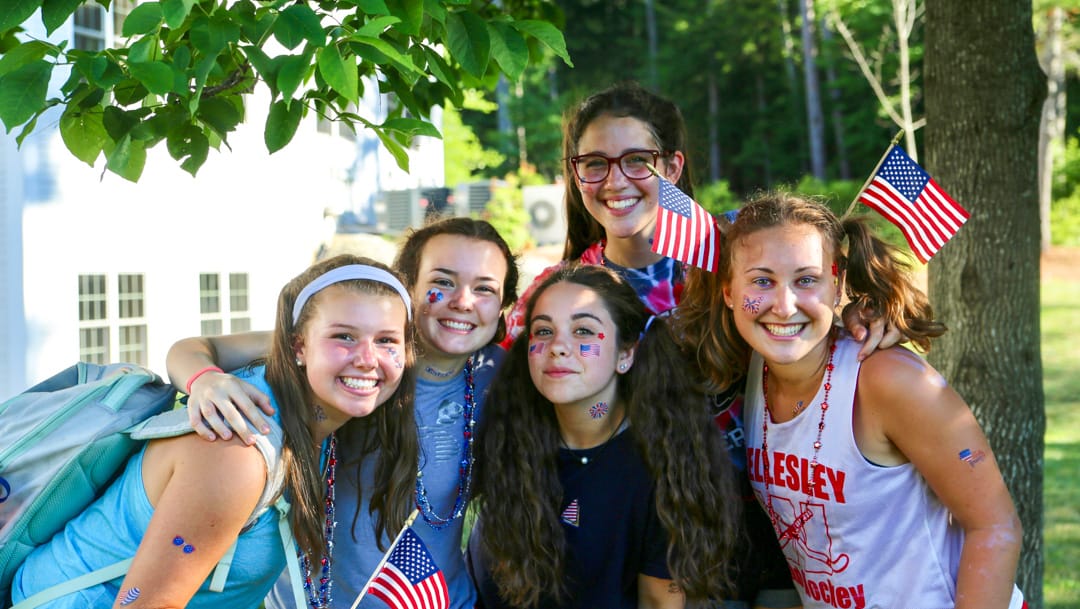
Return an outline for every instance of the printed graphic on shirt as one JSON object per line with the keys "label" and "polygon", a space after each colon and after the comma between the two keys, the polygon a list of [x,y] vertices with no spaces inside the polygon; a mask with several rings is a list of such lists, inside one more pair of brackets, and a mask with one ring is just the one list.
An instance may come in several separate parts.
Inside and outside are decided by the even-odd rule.
{"label": "printed graphic on shirt", "polygon": [[458,422],[462,419],[464,412],[464,405],[450,399],[444,399],[439,405],[435,425],[422,425],[420,430],[425,437],[430,438],[430,442],[434,452],[431,456],[436,462],[444,462],[458,459],[461,451],[461,431]]}
{"label": "printed graphic on shirt", "polygon": [[580,522],[579,503],[577,499],[574,499],[564,510],[562,513],[561,518],[563,522],[574,527],[579,527]]}

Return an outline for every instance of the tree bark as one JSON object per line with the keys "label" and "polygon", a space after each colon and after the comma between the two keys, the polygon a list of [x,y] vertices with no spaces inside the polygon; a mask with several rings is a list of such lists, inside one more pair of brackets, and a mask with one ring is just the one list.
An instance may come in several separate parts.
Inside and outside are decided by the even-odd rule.
{"label": "tree bark", "polygon": [[[827,57],[825,67],[826,83],[830,101],[830,116],[832,124],[840,180],[850,180],[852,176],[848,159],[844,125],[844,115],[842,109],[842,93],[837,81],[835,52]],[[827,19],[823,17],[819,20],[822,34],[823,47],[829,48],[833,37],[833,33]]]}
{"label": "tree bark", "polygon": [[822,181],[826,179],[825,163],[824,125],[819,82],[817,71],[817,47],[814,37],[815,18],[814,7],[814,0],[800,0],[801,34],[808,133],[810,146],[811,173],[815,178]]}
{"label": "tree bark", "polygon": [[1031,0],[983,0],[976,11],[965,2],[927,0],[926,11],[924,166],[939,184],[972,213],[969,221],[929,264],[929,295],[937,313],[950,329],[930,354],[931,361],[969,402],[988,436],[1025,528],[1017,581],[1033,608],[1042,607],[1042,572],[1043,457],[1045,418],[1040,349],[1039,294],[1039,245],[1037,151],[1040,110],[1047,84],[1035,55]]}
{"label": "tree bark", "polygon": [[1045,252],[1051,247],[1051,225],[1050,220],[1052,197],[1053,171],[1055,152],[1063,147],[1065,125],[1066,93],[1065,73],[1062,38],[1065,10],[1061,7],[1051,7],[1047,13],[1044,46],[1043,67],[1048,76],[1048,86],[1047,97],[1043,105],[1039,137],[1039,207],[1041,250]]}

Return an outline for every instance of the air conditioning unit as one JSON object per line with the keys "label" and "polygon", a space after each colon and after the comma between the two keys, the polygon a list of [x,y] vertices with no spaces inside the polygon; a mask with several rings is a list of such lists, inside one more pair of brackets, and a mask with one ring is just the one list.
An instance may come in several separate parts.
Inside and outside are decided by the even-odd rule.
{"label": "air conditioning unit", "polygon": [[564,202],[565,186],[558,184],[525,186],[522,189],[524,205],[530,217],[529,226],[529,232],[537,245],[560,244],[565,242],[567,227]]}
{"label": "air conditioning unit", "polygon": [[421,227],[424,219],[424,210],[421,205],[419,189],[409,189],[394,191],[384,191],[379,194],[377,207],[378,223],[388,234],[398,234],[411,227]]}

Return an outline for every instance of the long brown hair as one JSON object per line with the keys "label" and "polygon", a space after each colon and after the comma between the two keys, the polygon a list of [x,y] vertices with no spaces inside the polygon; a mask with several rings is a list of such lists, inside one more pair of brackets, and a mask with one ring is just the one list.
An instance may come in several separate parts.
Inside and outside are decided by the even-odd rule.
{"label": "long brown hair", "polygon": [[[309,386],[304,372],[296,362],[294,343],[319,305],[321,293],[316,293],[303,308],[297,321],[293,322],[293,306],[301,290],[319,276],[334,268],[349,265],[366,265],[394,273],[387,266],[367,258],[350,255],[340,255],[314,264],[283,287],[278,298],[277,318],[266,363],[266,379],[278,403],[284,434],[282,457],[285,468],[285,489],[291,505],[291,524],[299,547],[314,561],[322,556],[324,545],[324,485],[319,467],[319,449],[312,434],[313,414],[309,402]],[[418,452],[417,432],[414,417],[414,325],[407,322],[405,329],[405,366],[400,384],[387,401],[366,417],[352,419],[336,432],[344,445],[360,448],[357,459],[380,450],[369,509],[376,517],[376,539],[385,535],[392,538],[411,510]],[[399,296],[388,284],[370,280],[348,280],[336,284],[363,294]]]}
{"label": "long brown hair", "polygon": [[877,237],[863,219],[856,217],[840,220],[827,206],[813,200],[785,192],[768,192],[757,196],[740,209],[734,222],[726,228],[722,242],[719,269],[716,274],[695,268],[689,269],[682,300],[676,311],[678,331],[712,390],[724,389],[744,375],[748,367],[751,349],[736,328],[732,311],[723,302],[723,288],[731,281],[733,252],[741,240],[758,231],[777,226],[804,225],[815,227],[832,250],[838,275],[846,278],[846,293],[850,301],[847,307],[858,306],[872,315],[883,317],[914,345],[925,352],[930,349],[930,339],[945,333],[945,325],[933,319],[933,311],[925,294],[915,286],[910,276],[910,266],[895,247]]}
{"label": "long brown hair", "polygon": [[[685,122],[677,104],[649,91],[637,83],[628,81],[616,84],[589,96],[576,106],[569,108],[564,118],[563,143],[563,171],[565,187],[565,205],[568,230],[562,260],[577,260],[587,248],[606,237],[605,229],[587,212],[569,159],[578,154],[578,143],[587,127],[601,116],[628,117],[640,120],[649,130],[657,147],[665,157],[675,152],[685,152],[687,140]],[[694,197],[689,163],[684,163],[682,173],[676,185],[689,196]]]}
{"label": "long brown hair", "polygon": [[[698,393],[667,321],[656,317],[651,324],[634,288],[606,267],[571,263],[550,274],[536,289],[528,303],[526,319],[530,319],[539,296],[556,283],[569,282],[584,286],[600,295],[615,324],[619,349],[626,349],[638,343],[633,367],[617,379],[617,398],[625,404],[630,432],[655,482],[657,513],[669,537],[667,560],[674,579],[690,599],[722,598],[729,584],[729,567],[737,535],[740,500],[735,484],[734,470],[702,394]],[[483,530],[482,543],[502,596],[516,606],[531,607],[548,597],[565,599],[567,593],[565,565],[566,541],[558,512],[563,496],[558,474],[559,429],[552,404],[532,384],[528,364],[528,332],[519,335],[491,386],[477,440],[475,478]]]}

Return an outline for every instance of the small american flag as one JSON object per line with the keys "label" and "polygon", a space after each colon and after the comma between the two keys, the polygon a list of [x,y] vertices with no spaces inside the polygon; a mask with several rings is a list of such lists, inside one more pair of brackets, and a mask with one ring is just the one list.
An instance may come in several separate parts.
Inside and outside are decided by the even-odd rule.
{"label": "small american flag", "polygon": [[599,357],[600,353],[600,344],[581,344],[580,347],[580,353],[582,357]]}
{"label": "small american flag", "polygon": [[390,607],[396,609],[447,609],[449,605],[448,589],[443,573],[435,564],[422,540],[410,529],[406,529],[390,553],[384,565],[368,585],[372,595],[382,600]]}
{"label": "small american flag", "polygon": [[579,527],[579,504],[577,499],[574,499],[564,510],[561,516],[563,522],[575,527]]}
{"label": "small american flag", "polygon": [[900,229],[916,257],[925,264],[950,239],[969,218],[969,214],[937,185],[935,181],[898,146],[893,146],[887,154],[880,168],[859,197],[860,201],[875,210]]}
{"label": "small american flag", "polygon": [[656,227],[651,251],[712,272],[717,272],[719,262],[720,234],[714,219],[708,212],[677,187],[663,177],[659,177],[659,202]]}

